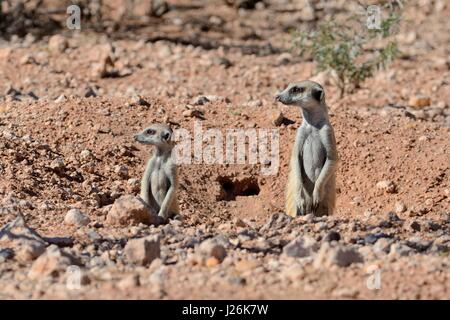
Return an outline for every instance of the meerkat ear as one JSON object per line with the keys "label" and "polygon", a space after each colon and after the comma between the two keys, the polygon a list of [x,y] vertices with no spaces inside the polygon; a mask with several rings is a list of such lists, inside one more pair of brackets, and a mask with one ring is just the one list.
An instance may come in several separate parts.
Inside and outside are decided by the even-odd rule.
{"label": "meerkat ear", "polygon": [[317,86],[315,87],[313,87],[311,93],[312,97],[318,101],[319,102],[321,102],[323,100],[324,96],[324,91],[321,87]]}

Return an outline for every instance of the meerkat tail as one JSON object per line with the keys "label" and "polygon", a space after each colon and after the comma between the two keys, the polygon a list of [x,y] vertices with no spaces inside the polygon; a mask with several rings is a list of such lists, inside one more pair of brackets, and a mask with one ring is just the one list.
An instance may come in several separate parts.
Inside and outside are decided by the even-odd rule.
{"label": "meerkat tail", "polygon": [[334,175],[330,177],[328,184],[328,191],[330,195],[329,197],[328,208],[328,215],[329,215],[333,214],[335,209],[336,203],[336,179]]}
{"label": "meerkat tail", "polygon": [[297,186],[297,182],[298,176],[297,178],[294,171],[291,166],[289,173],[287,186],[286,193],[286,214],[290,216],[295,217],[297,216],[297,199],[298,195],[297,194],[298,190]]}
{"label": "meerkat tail", "polygon": [[170,207],[170,212],[173,214],[179,214],[180,212],[178,200],[179,199],[175,198],[172,203]]}

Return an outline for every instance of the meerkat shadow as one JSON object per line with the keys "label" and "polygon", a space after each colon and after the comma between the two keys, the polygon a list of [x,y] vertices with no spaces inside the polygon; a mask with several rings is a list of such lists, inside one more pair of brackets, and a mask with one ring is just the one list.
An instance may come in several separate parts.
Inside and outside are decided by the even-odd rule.
{"label": "meerkat shadow", "polygon": [[296,216],[304,216],[308,214],[312,214],[314,217],[318,217],[329,216],[330,214],[328,208],[325,206],[318,206],[320,207],[315,210],[307,211],[302,211],[302,209],[298,208],[297,207],[297,212]]}
{"label": "meerkat shadow", "polygon": [[162,218],[158,216],[158,212],[150,205],[139,195],[136,195],[137,199],[145,206],[150,217],[151,224],[153,224],[157,226],[165,223],[163,218]]}
{"label": "meerkat shadow", "polygon": [[319,217],[328,216],[330,215],[329,212],[328,208],[325,206],[319,206],[319,208],[314,212],[313,213],[314,216]]}

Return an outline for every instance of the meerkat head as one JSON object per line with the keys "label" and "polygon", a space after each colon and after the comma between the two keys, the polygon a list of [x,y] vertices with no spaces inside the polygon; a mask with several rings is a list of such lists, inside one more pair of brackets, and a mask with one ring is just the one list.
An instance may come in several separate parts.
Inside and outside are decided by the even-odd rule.
{"label": "meerkat head", "polygon": [[173,146],[171,138],[173,133],[171,129],[168,125],[162,124],[153,124],[134,136],[135,140],[141,143],[146,144],[154,145],[159,148],[169,148]]}
{"label": "meerkat head", "polygon": [[299,106],[303,108],[312,108],[318,105],[321,105],[325,103],[325,95],[323,87],[319,84],[313,81],[306,80],[304,81],[296,82],[289,84],[287,88],[275,96],[275,100],[280,102],[286,105],[294,105]]}

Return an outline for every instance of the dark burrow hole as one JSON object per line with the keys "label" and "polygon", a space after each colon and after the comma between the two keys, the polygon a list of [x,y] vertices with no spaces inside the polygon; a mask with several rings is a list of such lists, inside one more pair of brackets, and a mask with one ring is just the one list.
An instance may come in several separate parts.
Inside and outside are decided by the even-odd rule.
{"label": "dark burrow hole", "polygon": [[217,201],[230,201],[235,200],[237,196],[248,196],[259,195],[260,189],[256,178],[248,177],[250,178],[245,178],[241,180],[233,180],[228,177],[219,177],[217,180],[221,187],[220,193],[217,197]]}

